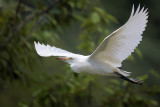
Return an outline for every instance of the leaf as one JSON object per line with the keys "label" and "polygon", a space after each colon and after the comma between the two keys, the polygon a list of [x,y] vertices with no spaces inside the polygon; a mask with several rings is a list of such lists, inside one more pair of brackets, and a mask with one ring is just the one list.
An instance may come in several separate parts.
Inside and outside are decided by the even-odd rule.
{"label": "leaf", "polygon": [[90,17],[91,21],[95,24],[99,23],[101,19],[100,18],[99,14],[96,12],[92,12]]}
{"label": "leaf", "polygon": [[21,107],[30,107],[28,105],[22,102],[20,102],[17,104]]}
{"label": "leaf", "polygon": [[116,18],[109,14],[107,14],[108,19],[116,23],[118,23],[118,20],[117,22]]}
{"label": "leaf", "polygon": [[143,58],[143,56],[141,52],[137,47],[135,50],[136,54],[137,53],[140,58]]}
{"label": "leaf", "polygon": [[50,97],[52,100],[52,101],[56,103],[57,101],[57,99],[52,95],[50,95]]}
{"label": "leaf", "polygon": [[105,15],[105,11],[102,9],[98,7],[95,7],[94,9],[103,16]]}
{"label": "leaf", "polygon": [[152,75],[159,79],[160,78],[160,74],[154,70],[153,69],[149,71]]}
{"label": "leaf", "polygon": [[145,80],[148,79],[148,75],[146,74],[138,78],[141,80]]}
{"label": "leaf", "polygon": [[154,100],[151,100],[150,103],[156,106],[158,105],[158,102]]}
{"label": "leaf", "polygon": [[111,82],[114,84],[119,85],[121,83],[119,81],[115,79],[111,79]]}
{"label": "leaf", "polygon": [[68,1],[68,3],[73,9],[75,6],[75,5],[73,1]]}
{"label": "leaf", "polygon": [[135,60],[133,56],[131,55],[129,56],[128,56],[127,60],[129,60],[133,62],[135,62]]}
{"label": "leaf", "polygon": [[86,19],[86,21],[85,19],[81,25],[81,28],[87,27],[87,26],[91,25],[91,23],[89,19]]}
{"label": "leaf", "polygon": [[36,90],[35,90],[32,95],[34,97],[38,96],[43,90],[40,88]]}
{"label": "leaf", "polygon": [[113,95],[114,94],[114,90],[113,90],[108,87],[109,88],[105,88],[105,90],[107,93],[108,94]]}

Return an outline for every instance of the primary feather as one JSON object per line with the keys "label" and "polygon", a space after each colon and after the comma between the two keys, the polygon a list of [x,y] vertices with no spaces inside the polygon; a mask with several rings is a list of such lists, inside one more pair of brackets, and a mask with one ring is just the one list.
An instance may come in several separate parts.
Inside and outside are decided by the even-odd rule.
{"label": "primary feather", "polygon": [[129,20],[124,24],[124,25],[115,31],[103,40],[103,41],[98,47],[92,54],[90,57],[95,59],[100,60],[106,63],[109,63],[115,67],[119,67],[121,66],[121,62],[129,56],[134,50],[138,45],[142,39],[142,34],[145,29],[147,21],[148,16],[146,15],[148,14],[147,10],[148,9],[144,10],[144,6],[140,11],[140,4],[135,13],[134,8],[134,4],[132,10]]}
{"label": "primary feather", "polygon": [[73,57],[77,57],[82,55],[72,53],[65,50],[63,50],[54,46],[47,45],[41,44],[38,42],[39,43],[34,42],[37,53],[41,56],[47,57],[50,56],[62,56]]}

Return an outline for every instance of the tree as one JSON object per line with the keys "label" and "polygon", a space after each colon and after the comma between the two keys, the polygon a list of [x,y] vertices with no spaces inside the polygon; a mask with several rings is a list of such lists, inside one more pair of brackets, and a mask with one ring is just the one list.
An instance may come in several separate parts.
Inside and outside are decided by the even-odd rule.
{"label": "tree", "polygon": [[[35,51],[33,41],[39,41],[47,43],[59,43],[56,41],[60,41],[60,36],[64,35],[64,29],[71,27],[73,22],[75,24],[74,26],[80,25],[81,29],[79,38],[81,42],[78,44],[77,48],[80,52],[82,49],[84,53],[87,54],[93,51],[96,47],[103,39],[103,38],[110,33],[107,29],[111,22],[117,23],[117,20],[111,15],[104,10],[100,1],[80,0],[49,0],[45,1],[39,0],[32,1],[20,0],[15,1],[11,0],[7,0],[5,1],[1,1],[0,10],[0,27],[1,31],[0,48],[1,53],[0,56],[0,86],[4,91],[4,87],[8,87],[7,90],[11,90],[8,88],[16,85],[17,90],[12,91],[15,93],[18,93],[19,98],[15,103],[9,102],[15,106],[18,105],[21,107],[43,107],[48,106],[52,107],[55,106],[62,107],[89,106],[104,106],[108,105],[115,106],[130,106],[135,105],[148,106],[157,105],[157,101],[152,99],[153,100],[143,97],[152,95],[159,93],[159,87],[155,86],[151,89],[147,86],[142,88],[136,87],[125,82],[122,84],[117,80],[113,79],[109,79],[108,82],[101,82],[106,79],[100,80],[104,77],[93,76],[85,74],[74,74],[70,69],[68,65],[64,66],[65,71],[63,74],[59,73],[49,74],[45,72],[41,68],[43,61],[41,62]],[[147,78],[147,76],[143,76],[142,78]],[[53,71],[57,71],[56,69]]]}

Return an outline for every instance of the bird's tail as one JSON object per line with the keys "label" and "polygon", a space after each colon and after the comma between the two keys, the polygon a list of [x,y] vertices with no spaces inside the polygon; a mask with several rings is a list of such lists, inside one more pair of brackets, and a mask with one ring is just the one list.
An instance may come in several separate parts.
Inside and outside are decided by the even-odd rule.
{"label": "bird's tail", "polygon": [[122,70],[119,69],[119,73],[125,76],[130,76],[131,72],[129,72]]}

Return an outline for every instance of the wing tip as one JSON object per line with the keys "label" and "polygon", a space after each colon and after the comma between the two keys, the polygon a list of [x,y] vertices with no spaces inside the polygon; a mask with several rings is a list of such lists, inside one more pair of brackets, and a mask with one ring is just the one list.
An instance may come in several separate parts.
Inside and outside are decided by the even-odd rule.
{"label": "wing tip", "polygon": [[[140,4],[140,2],[136,10],[134,7],[134,5],[133,3],[131,14],[128,21],[132,19],[132,17],[142,14],[143,15],[144,13],[147,21],[148,15],[149,12],[147,11],[148,9],[147,7],[146,10],[144,5],[143,8]],[[141,9],[141,7],[142,7],[142,8]]]}
{"label": "wing tip", "polygon": [[38,42],[36,42],[34,41],[36,51],[39,56],[44,56],[42,54],[41,47],[42,45]]}

